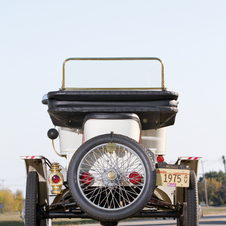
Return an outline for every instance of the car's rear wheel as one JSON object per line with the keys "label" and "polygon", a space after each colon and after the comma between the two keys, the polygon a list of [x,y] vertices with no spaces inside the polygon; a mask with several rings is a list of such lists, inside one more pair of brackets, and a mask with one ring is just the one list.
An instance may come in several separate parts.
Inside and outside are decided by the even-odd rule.
{"label": "car's rear wheel", "polygon": [[185,189],[185,203],[187,203],[184,208],[184,216],[183,216],[177,220],[177,226],[198,226],[199,224],[199,216],[198,218],[199,213],[198,200],[198,196],[197,183],[196,174],[191,169],[190,174],[190,182],[189,187]]}
{"label": "car's rear wheel", "polygon": [[150,199],[154,191],[156,178],[155,168],[151,156],[147,153],[146,149],[137,142],[125,136],[113,134],[114,135],[106,134],[91,139],[84,143],[75,153],[71,160],[68,171],[68,179],[69,189],[76,203],[87,213],[92,217],[103,222],[116,221],[133,216],[135,214],[143,208]]}
{"label": "car's rear wheel", "polygon": [[46,219],[41,220],[40,216],[39,215],[39,207],[40,209],[39,202],[39,195],[38,180],[38,176],[36,172],[34,171],[30,171],[28,174],[27,179],[26,192],[26,196],[25,215],[25,225],[28,226],[46,226]]}

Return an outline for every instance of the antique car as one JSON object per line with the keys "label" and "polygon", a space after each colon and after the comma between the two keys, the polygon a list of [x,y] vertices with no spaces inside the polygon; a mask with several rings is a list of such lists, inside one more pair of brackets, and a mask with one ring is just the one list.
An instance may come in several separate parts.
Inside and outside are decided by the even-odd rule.
{"label": "antique car", "polygon": [[[101,225],[117,225],[119,221],[128,218],[176,218],[178,226],[198,226],[198,211],[197,174],[199,157],[180,157],[172,164],[167,163],[164,158],[166,154],[166,128],[173,125],[178,111],[178,93],[165,89],[164,76],[164,67],[162,61],[158,58],[144,57],[146,58],[70,58],[65,60],[63,64],[63,73],[62,86],[59,90],[50,92],[42,98],[42,103],[48,107],[48,113],[54,126],[47,133],[52,142],[56,154],[67,159],[65,168],[58,162],[50,162],[45,156],[20,156],[25,161],[27,176],[25,213],[24,220],[26,226],[38,226],[51,225],[51,218],[88,218],[98,220]],[[100,67],[100,63],[120,63],[115,73],[108,64]],[[152,85],[156,70],[158,74],[158,86]],[[59,139],[59,151],[55,145],[55,139]],[[75,82],[73,86],[67,86],[69,80]],[[153,63],[157,69],[147,66]],[[68,74],[72,75],[72,79],[65,78]],[[83,63],[91,63],[91,67]],[[124,63],[128,70],[123,69]],[[102,70],[102,75],[99,74],[98,70]],[[135,68],[138,62],[139,67]],[[77,71],[72,71],[78,67]],[[135,76],[130,74],[137,73]]]}

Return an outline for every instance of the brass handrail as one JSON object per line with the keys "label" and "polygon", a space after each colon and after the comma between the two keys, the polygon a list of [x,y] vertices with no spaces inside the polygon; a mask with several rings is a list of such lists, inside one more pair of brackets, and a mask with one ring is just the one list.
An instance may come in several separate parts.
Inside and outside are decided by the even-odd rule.
{"label": "brass handrail", "polygon": [[[114,90],[124,90],[129,89],[136,90],[153,89],[160,89],[165,90],[164,73],[164,66],[162,61],[161,60],[161,59],[154,57],[140,57],[136,58],[132,57],[118,57],[114,58],[70,58],[66,59],[63,63],[63,72],[62,85],[61,89],[63,90],[67,89],[68,90],[73,90],[74,88],[66,88],[65,85],[65,66],[66,62],[74,60],[80,60],[82,61],[87,60],[85,61],[92,60],[97,60],[108,61],[125,60],[156,60],[160,62],[161,64],[161,73],[162,71],[161,79],[162,79],[161,83],[161,87],[151,88],[152,87],[148,88],[107,88],[109,91],[109,89]],[[82,89],[99,90],[103,90],[106,88],[76,88],[82,90]]]}

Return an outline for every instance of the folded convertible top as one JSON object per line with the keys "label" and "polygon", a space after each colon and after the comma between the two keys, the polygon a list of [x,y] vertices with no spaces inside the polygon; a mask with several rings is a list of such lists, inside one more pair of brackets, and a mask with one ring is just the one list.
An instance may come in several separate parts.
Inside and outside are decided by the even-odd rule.
{"label": "folded convertible top", "polygon": [[54,125],[58,126],[76,128],[82,128],[83,122],[86,115],[92,113],[134,113],[139,116],[143,130],[154,129],[172,125],[174,124],[176,114],[178,111],[177,107],[178,103],[177,101],[178,95],[176,92],[164,91],[122,90],[87,90],[65,91],[60,90],[47,93],[48,99],[48,112]]}

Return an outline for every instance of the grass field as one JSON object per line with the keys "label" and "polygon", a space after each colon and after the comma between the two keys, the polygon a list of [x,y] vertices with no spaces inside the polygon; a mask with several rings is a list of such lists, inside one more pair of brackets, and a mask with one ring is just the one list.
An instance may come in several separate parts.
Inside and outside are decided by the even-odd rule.
{"label": "grass field", "polygon": [[[14,212],[10,213],[0,214],[0,226],[24,226],[24,224],[20,216],[19,212]],[[92,223],[95,223],[96,221],[88,219],[54,219],[52,222],[52,226],[56,226],[60,225],[64,226],[81,225]],[[226,216],[226,207],[207,207],[209,208],[203,207],[202,209],[205,217],[205,215],[216,214],[225,214]]]}
{"label": "grass field", "polygon": [[24,226],[24,224],[21,218],[20,217],[20,213],[18,212],[11,212],[13,213],[8,213],[0,214],[0,226]]}
{"label": "grass field", "polygon": [[204,215],[217,214],[226,214],[226,207],[202,207],[203,213]]}
{"label": "grass field", "polygon": [[[20,214],[19,212],[11,212],[13,213],[8,213],[0,214],[0,226],[24,226],[23,220],[21,219]],[[93,220],[87,219],[81,219],[77,218],[79,219],[54,219],[52,222],[52,226],[65,225],[63,226],[76,225],[81,225],[93,223],[94,223],[98,222]]]}

